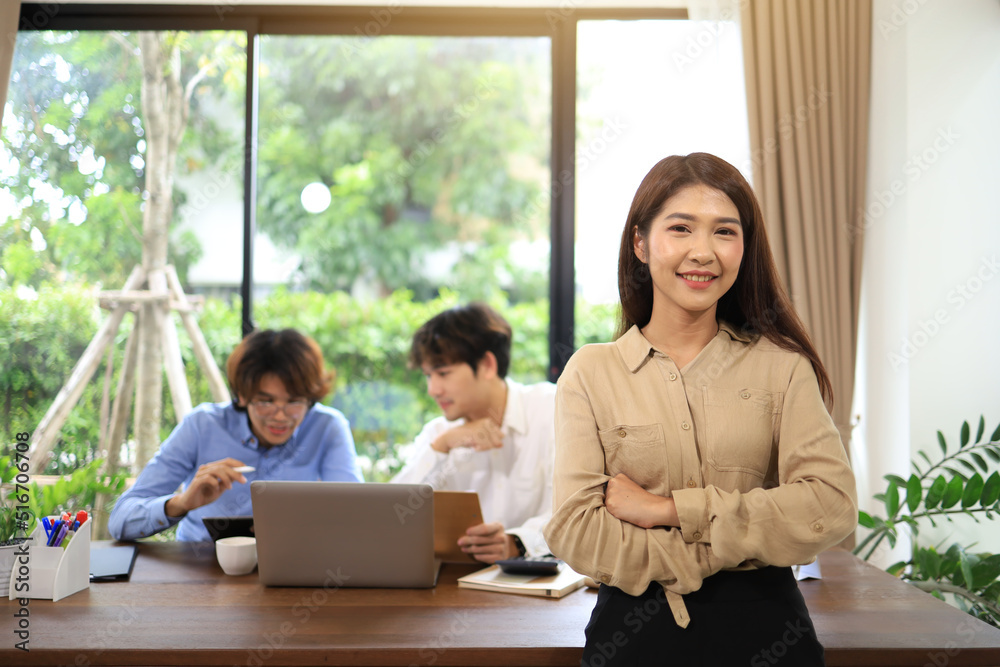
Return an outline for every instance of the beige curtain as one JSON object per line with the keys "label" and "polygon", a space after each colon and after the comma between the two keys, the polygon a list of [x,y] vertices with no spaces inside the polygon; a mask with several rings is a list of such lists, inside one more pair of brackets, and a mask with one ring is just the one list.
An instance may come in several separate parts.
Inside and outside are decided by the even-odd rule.
{"label": "beige curtain", "polygon": [[845,446],[849,446],[856,349],[863,228],[861,214],[864,204],[868,125],[871,31],[871,0],[749,0],[741,6],[754,184],[762,205],[779,271],[830,375],[836,399],[832,414],[841,431]]}
{"label": "beige curtain", "polygon": [[19,22],[21,0],[0,0],[0,127],[2,127],[2,119],[11,72],[11,69]]}

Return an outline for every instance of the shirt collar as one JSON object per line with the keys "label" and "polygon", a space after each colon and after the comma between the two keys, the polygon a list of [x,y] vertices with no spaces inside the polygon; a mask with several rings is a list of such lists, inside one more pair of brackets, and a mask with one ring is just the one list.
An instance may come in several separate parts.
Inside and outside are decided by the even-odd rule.
{"label": "shirt collar", "polygon": [[720,322],[720,333],[724,332],[728,334],[732,340],[748,344],[753,342],[753,337],[745,332],[741,332],[735,327],[726,322]]}
{"label": "shirt collar", "polygon": [[643,335],[637,325],[633,325],[630,329],[615,342],[621,356],[630,372],[635,373],[645,362],[652,355],[653,347]]}
{"label": "shirt collar", "polygon": [[506,377],[505,381],[507,389],[506,404],[503,421],[504,426],[511,429],[519,434],[524,435],[527,431],[528,426],[523,399],[521,392],[522,385]]}
{"label": "shirt collar", "polygon": [[246,446],[256,442],[256,438],[251,431],[248,414],[245,410],[238,410],[234,400],[227,408],[227,431],[236,435],[240,443]]}
{"label": "shirt collar", "polygon": [[[654,349],[647,339],[643,336],[638,326],[634,324],[628,331],[615,342],[623,360],[630,372],[635,373],[651,356]],[[746,334],[738,332],[736,328],[725,322],[721,322],[717,338],[725,333],[732,340],[747,344],[752,342],[752,338]]]}

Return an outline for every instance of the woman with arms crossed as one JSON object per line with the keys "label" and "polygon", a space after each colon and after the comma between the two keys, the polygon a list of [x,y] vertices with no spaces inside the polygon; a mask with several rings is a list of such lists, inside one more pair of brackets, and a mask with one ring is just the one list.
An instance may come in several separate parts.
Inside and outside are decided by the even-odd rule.
{"label": "woman with arms crossed", "polygon": [[551,550],[574,569],[602,583],[586,635],[583,665],[755,665],[786,664],[800,667],[823,664],[823,652],[789,566],[807,562],[854,531],[857,516],[855,483],[840,437],[823,400],[833,398],[827,373],[779,282],[757,199],[741,174],[724,160],[702,153],[664,158],[646,175],[634,197],[622,237],[619,266],[621,318],[616,342],[585,346],[573,356],[559,380],[556,407],[555,514],[544,532]]}

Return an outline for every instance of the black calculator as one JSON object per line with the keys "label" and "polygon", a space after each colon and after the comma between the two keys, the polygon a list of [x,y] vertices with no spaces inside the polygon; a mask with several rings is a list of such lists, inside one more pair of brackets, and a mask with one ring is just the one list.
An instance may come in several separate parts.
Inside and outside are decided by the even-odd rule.
{"label": "black calculator", "polygon": [[520,557],[495,561],[504,573],[511,574],[543,576],[558,574],[563,561],[553,556],[541,556],[537,557]]}

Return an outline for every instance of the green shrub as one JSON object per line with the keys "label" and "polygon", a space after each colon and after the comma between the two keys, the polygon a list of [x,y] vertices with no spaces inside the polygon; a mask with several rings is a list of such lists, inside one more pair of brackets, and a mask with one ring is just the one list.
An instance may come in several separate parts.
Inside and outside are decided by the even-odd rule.
{"label": "green shrub", "polygon": [[[427,396],[421,371],[408,368],[408,349],[413,332],[430,317],[460,302],[457,293],[446,291],[430,301],[415,301],[411,293],[402,289],[378,301],[360,301],[345,293],[291,292],[281,289],[254,303],[255,325],[261,328],[295,327],[314,337],[337,376],[334,392],[323,401],[343,411],[350,421],[367,480],[385,481],[401,467],[396,446],[411,441],[424,423],[440,414],[434,402]],[[3,393],[3,442],[10,443],[14,432],[34,430],[107,314],[98,311],[94,287],[68,285],[42,287],[38,293],[12,288],[0,289],[0,358],[11,360],[0,368],[0,389]],[[510,377],[525,383],[545,380],[549,364],[548,299],[510,304],[500,298],[490,301],[511,323],[514,333]],[[98,443],[100,406],[105,372],[103,362],[64,426],[45,474],[68,474],[102,456]],[[241,300],[208,298],[196,318],[220,371],[240,338]],[[577,304],[580,343],[609,341],[614,325],[614,306]],[[174,314],[192,400],[194,405],[213,400],[178,315]],[[115,339],[111,393],[113,397],[133,316],[127,315]],[[161,438],[167,438],[176,421],[165,381]],[[564,362],[572,349],[559,352]]]}

